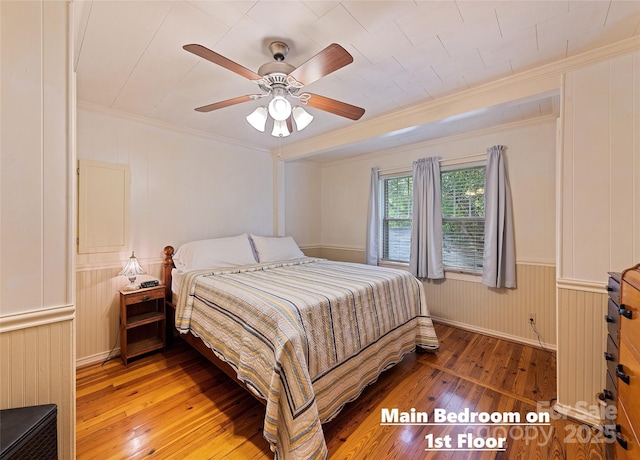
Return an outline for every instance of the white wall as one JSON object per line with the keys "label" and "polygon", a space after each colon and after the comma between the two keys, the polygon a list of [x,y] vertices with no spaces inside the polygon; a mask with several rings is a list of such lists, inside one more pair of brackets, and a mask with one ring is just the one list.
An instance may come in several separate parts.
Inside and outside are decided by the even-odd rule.
{"label": "white wall", "polygon": [[294,237],[298,245],[306,247],[318,247],[321,242],[321,225],[322,221],[321,208],[321,166],[315,163],[304,161],[294,161],[285,164],[284,172],[285,229],[284,233]]}
{"label": "white wall", "polygon": [[513,198],[516,240],[516,254],[519,261],[555,263],[555,119],[548,117],[534,122],[513,125],[451,138],[414,147],[368,157],[326,164],[322,169],[322,244],[328,246],[364,250],[365,244],[370,168],[377,165],[381,170],[402,167],[411,168],[412,161],[422,157],[439,156],[445,159],[485,152],[488,147],[498,144],[507,145],[506,155]]}
{"label": "white wall", "polygon": [[567,72],[564,95],[563,146],[561,180],[561,212],[560,233],[562,250],[559,268],[559,278],[606,284],[607,271],[621,271],[640,261],[640,53],[636,52]]}
{"label": "white wall", "polygon": [[[129,164],[131,171],[130,249],[136,251],[137,258],[161,258],[163,247],[169,243],[177,247],[182,243],[191,240],[233,235],[248,232],[271,235],[273,226],[273,170],[272,157],[268,152],[252,151],[224,144],[211,139],[85,108],[78,109],[77,158],[114,163]],[[102,256],[79,256],[79,264],[89,263]]]}
{"label": "white wall", "polygon": [[60,459],[72,459],[75,455],[75,374],[73,244],[73,196],[74,192],[72,111],[74,106],[71,66],[70,3],[45,1],[1,1],[0,6],[0,82],[1,86],[0,119],[1,182],[0,208],[0,409],[54,403],[58,409],[58,451]]}
{"label": "white wall", "polygon": [[585,411],[582,401],[597,406],[596,394],[605,387],[606,368],[603,353],[606,349],[606,325],[604,318],[608,296],[604,288],[607,283],[608,271],[621,271],[640,262],[640,51],[611,58],[567,72],[563,91],[562,148],[559,160],[559,219],[558,226],[559,244],[557,321],[558,327],[558,389],[557,410],[593,423],[594,415]]}
{"label": "white wall", "polygon": [[1,259],[2,285],[0,303],[4,314],[69,304],[72,296],[68,289],[69,239],[70,208],[67,201],[69,174],[67,124],[69,120],[69,72],[67,56],[67,9],[44,2],[8,2],[2,6],[2,159]]}

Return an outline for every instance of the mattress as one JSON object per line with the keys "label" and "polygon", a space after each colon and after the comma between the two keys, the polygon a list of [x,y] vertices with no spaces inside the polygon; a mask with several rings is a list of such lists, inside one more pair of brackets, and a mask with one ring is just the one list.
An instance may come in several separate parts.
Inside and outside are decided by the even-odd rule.
{"label": "mattress", "polygon": [[430,350],[438,349],[438,343],[427,307],[422,283],[406,271],[365,265],[306,258],[287,262],[255,265],[229,269],[188,271],[179,276],[178,299],[176,306],[176,328],[182,333],[190,332],[199,337],[218,357],[227,362],[236,370],[239,379],[266,402],[264,434],[278,458],[320,459],[328,456],[321,425],[336,416],[346,403],[353,400],[386,369],[392,366],[417,347]]}

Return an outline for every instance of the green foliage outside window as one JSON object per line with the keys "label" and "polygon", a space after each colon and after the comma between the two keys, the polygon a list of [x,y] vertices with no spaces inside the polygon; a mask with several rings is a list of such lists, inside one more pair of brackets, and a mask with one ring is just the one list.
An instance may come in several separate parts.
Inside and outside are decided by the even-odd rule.
{"label": "green foliage outside window", "polygon": [[485,203],[484,194],[486,167],[478,167],[443,171],[441,175],[443,231],[443,262],[446,268],[463,271],[480,272],[483,264]]}
{"label": "green foliage outside window", "polygon": [[408,262],[410,253],[411,224],[412,214],[412,176],[403,176],[383,180],[384,209],[384,213],[382,225],[383,259],[390,260]]}
{"label": "green foliage outside window", "polygon": [[[484,194],[486,166],[447,170],[441,172],[443,244],[443,261],[445,269],[477,273],[481,272],[483,263],[485,203]],[[408,262],[410,254],[412,212],[412,175],[385,178],[381,181],[382,191],[383,214],[381,227],[382,235],[382,258],[386,260]]]}

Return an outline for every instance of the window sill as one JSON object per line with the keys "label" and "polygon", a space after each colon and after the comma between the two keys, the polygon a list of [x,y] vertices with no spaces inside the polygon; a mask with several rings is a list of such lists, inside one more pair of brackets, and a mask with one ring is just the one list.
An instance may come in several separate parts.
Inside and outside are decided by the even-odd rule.
{"label": "window sill", "polygon": [[[465,272],[445,270],[445,279],[450,279],[454,280],[472,282],[480,284],[482,281],[482,275],[478,273]],[[409,267],[409,263],[405,262],[392,261],[384,260],[378,260],[378,266],[393,268],[403,269],[408,271]]]}
{"label": "window sill", "polygon": [[378,266],[385,267],[403,269],[408,271],[409,267],[409,263],[407,262],[392,261],[386,260],[378,260]]}
{"label": "window sill", "polygon": [[445,279],[449,279],[463,281],[478,283],[480,284],[482,280],[482,275],[474,273],[466,272],[461,272],[451,271],[445,270]]}

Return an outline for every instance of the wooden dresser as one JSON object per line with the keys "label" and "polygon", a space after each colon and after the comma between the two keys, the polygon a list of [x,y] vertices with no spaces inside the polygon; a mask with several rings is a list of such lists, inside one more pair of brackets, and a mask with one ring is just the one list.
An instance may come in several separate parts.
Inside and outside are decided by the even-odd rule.
{"label": "wooden dresser", "polygon": [[608,459],[613,459],[615,455],[615,437],[616,417],[617,409],[616,405],[617,395],[617,382],[616,371],[619,360],[619,351],[620,293],[621,273],[617,272],[609,272],[609,277],[607,286],[608,296],[607,312],[605,318],[607,329],[607,341],[606,352],[603,354],[606,361],[606,385],[599,397],[606,408],[604,412],[605,418],[603,423],[606,436],[609,441],[606,446]]}
{"label": "wooden dresser", "polygon": [[624,460],[640,459],[640,264],[622,272],[620,288],[619,329],[619,347],[618,362],[615,369],[617,384],[616,446],[615,450],[616,458]]}

